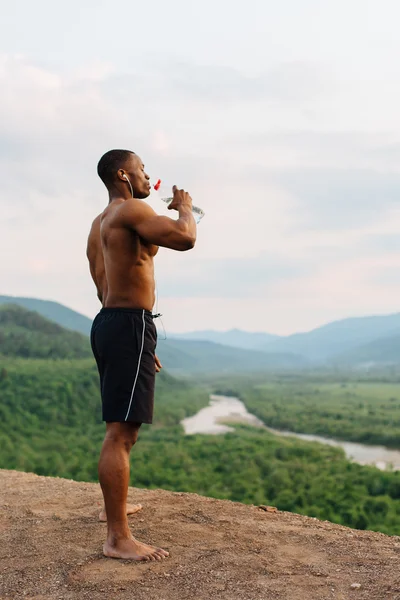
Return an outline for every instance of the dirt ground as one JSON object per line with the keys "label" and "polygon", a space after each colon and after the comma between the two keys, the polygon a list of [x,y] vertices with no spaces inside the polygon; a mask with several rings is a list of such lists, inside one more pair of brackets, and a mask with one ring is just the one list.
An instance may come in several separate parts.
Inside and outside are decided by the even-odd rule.
{"label": "dirt ground", "polygon": [[161,562],[135,563],[104,558],[101,552],[107,526],[97,520],[102,495],[98,485],[44,477],[0,469],[0,600],[70,600],[74,599],[149,600],[321,600],[335,599],[400,600],[400,537],[391,537],[377,533],[356,531],[340,526],[285,512],[266,512],[257,507],[206,498],[192,494],[172,493],[161,490],[129,489],[129,502],[143,503],[143,510],[129,518],[136,538],[170,550],[170,557]]}

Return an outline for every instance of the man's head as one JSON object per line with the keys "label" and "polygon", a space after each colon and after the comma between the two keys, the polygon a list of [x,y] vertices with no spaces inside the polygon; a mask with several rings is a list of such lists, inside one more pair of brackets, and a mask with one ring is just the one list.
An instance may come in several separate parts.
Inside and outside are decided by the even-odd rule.
{"label": "man's head", "polygon": [[143,199],[149,196],[151,187],[149,181],[149,176],[145,173],[143,163],[139,157],[133,152],[128,150],[120,150],[118,149],[109,151],[103,155],[98,164],[97,171],[99,176],[109,191],[121,191],[126,189],[130,192],[132,185],[133,195],[136,198]]}

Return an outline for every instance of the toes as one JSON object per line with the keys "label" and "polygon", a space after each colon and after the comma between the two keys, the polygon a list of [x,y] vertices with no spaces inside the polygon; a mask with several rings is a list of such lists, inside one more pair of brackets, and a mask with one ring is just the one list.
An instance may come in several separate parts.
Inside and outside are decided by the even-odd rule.
{"label": "toes", "polygon": [[141,556],[136,560],[141,561],[147,562],[151,559],[148,556],[144,555],[142,556]]}
{"label": "toes", "polygon": [[136,504],[138,505],[128,505],[127,508],[127,514],[130,515],[134,514],[142,510],[142,505],[140,504]]}

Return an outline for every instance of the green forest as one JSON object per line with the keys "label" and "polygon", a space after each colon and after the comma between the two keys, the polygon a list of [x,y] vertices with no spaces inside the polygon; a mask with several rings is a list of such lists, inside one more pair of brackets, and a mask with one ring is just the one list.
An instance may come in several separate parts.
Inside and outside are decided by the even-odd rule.
{"label": "green forest", "polygon": [[[132,484],[136,486],[195,492],[206,495],[257,504],[272,504],[283,510],[288,510],[360,528],[367,528],[400,535],[400,473],[382,472],[375,468],[360,466],[347,461],[342,450],[290,438],[280,438],[265,431],[241,426],[233,433],[222,436],[184,436],[180,420],[208,404],[208,389],[174,379],[164,372],[158,376],[156,399],[156,418],[153,426],[144,426],[132,456]],[[0,467],[88,481],[97,481],[97,462],[104,431],[101,419],[97,372],[93,360],[50,360],[6,358],[1,360],[0,375]]]}

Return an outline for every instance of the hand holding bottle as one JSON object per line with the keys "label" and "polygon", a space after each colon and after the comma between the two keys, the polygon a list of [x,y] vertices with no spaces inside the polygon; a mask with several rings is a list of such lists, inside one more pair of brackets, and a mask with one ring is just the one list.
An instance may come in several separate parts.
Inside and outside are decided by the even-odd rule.
{"label": "hand holding bottle", "polygon": [[179,206],[188,205],[192,211],[192,213],[197,225],[204,216],[204,211],[200,208],[193,206],[191,197],[187,191],[177,189],[177,186],[173,186],[172,193],[164,186],[161,187],[161,180],[158,180],[154,187],[154,188],[158,193],[161,200],[167,204],[169,209],[179,210]]}
{"label": "hand holding bottle", "polygon": [[182,206],[187,206],[191,211],[193,207],[192,203],[192,199],[188,192],[182,189],[180,190],[174,185],[172,189],[173,194],[173,198],[168,204],[168,210],[178,210]]}

